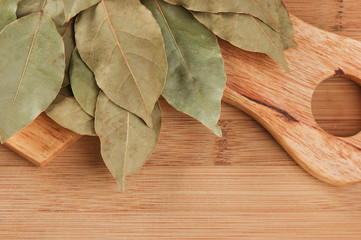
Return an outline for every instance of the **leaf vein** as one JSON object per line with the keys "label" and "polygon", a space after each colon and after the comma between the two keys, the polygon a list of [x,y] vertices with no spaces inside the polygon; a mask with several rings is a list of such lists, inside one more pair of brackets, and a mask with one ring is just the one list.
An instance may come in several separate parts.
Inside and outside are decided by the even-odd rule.
{"label": "leaf vein", "polygon": [[31,54],[32,54],[35,42],[38,32],[41,21],[43,16],[43,12],[41,12],[40,15],[40,17],[37,24],[34,32],[34,36],[29,50],[25,65],[23,70],[22,75],[19,82],[15,95],[13,99],[11,108],[10,113],[14,112],[13,111],[16,100],[21,86],[23,82],[28,65],[30,60]]}
{"label": "leaf vein", "polygon": [[145,100],[142,92],[135,76],[129,64],[121,46],[119,41],[117,37],[113,26],[110,18],[109,13],[104,0],[102,0],[104,11],[106,16],[114,38],[119,49],[124,59],[128,69],[130,72],[134,80],[136,86],[139,92],[142,99],[142,102],[144,106],[146,112],[149,117],[150,115],[150,113],[146,106]]}
{"label": "leaf vein", "polygon": [[[157,0],[155,0],[155,2],[165,22],[167,28],[175,44],[176,48],[179,53],[184,64],[188,74],[199,96],[205,111],[206,111],[207,115],[211,117],[212,115],[209,113],[208,106],[204,100],[196,83],[192,75],[191,74],[186,61],[180,49],[179,49],[177,41],[176,41],[168,22]],[[213,120],[215,119],[211,118],[212,122],[216,125],[217,123]]]}

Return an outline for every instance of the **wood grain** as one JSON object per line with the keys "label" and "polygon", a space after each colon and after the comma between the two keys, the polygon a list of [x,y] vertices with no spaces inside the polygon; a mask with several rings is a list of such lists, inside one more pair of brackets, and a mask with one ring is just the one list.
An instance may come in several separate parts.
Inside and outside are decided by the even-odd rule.
{"label": "wood grain", "polygon": [[[0,239],[239,239],[243,238],[270,239],[361,239],[361,186],[333,187],[316,180],[298,166],[260,125],[239,110],[224,104],[220,123],[224,134],[223,138],[216,138],[197,122],[175,111],[163,101],[164,122],[160,142],[151,158],[141,170],[128,178],[128,185],[126,193],[121,193],[99,156],[99,144],[97,138],[83,137],[44,168],[37,168],[6,148],[0,146]],[[316,25],[333,27],[333,23],[339,9],[336,0],[313,1],[287,0],[286,4],[294,14]],[[357,8],[358,0],[343,0],[345,9],[343,13],[349,20],[342,23],[340,34],[351,35],[361,40],[361,26],[350,19],[361,16]],[[358,110],[358,106],[349,101],[348,105]]]}
{"label": "wood grain", "polygon": [[329,77],[338,76],[351,79],[361,85],[361,68],[359,64],[361,57],[361,42],[324,31],[305,23],[292,15],[292,20],[295,31],[294,35],[297,48],[288,49],[284,54],[290,71],[286,72],[279,64],[262,54],[246,52],[233,46],[228,42],[220,41],[221,48],[227,75],[227,82],[223,100],[239,108],[254,118],[265,127],[294,159],[301,166],[311,174],[323,181],[336,185],[343,185],[361,182],[361,134],[345,138],[337,137],[326,132],[316,122],[313,115],[311,105],[313,95],[319,84]]}
{"label": "wood grain", "polygon": [[361,131],[361,110],[360,106],[361,98],[361,87],[356,83],[350,80],[346,80],[340,77],[333,77],[326,80],[319,85],[313,95],[312,104],[312,110],[316,121],[322,129],[333,135],[343,137],[349,137],[355,135]]}
{"label": "wood grain", "polygon": [[41,167],[44,166],[64,150],[71,144],[80,138],[80,136],[71,131],[60,126],[43,113],[29,125],[16,134],[5,142],[4,145],[15,152],[28,160],[34,164]]}

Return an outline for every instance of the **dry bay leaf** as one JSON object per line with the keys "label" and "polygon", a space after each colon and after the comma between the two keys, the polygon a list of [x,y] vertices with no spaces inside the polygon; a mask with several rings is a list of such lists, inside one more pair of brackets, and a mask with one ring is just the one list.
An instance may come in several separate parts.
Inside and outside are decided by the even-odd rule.
{"label": "dry bay leaf", "polygon": [[62,26],[68,21],[65,21],[64,6],[61,0],[46,0],[46,3],[44,7],[44,11],[50,16],[56,25],[58,27]]}
{"label": "dry bay leaf", "polygon": [[58,27],[69,21],[73,17],[83,10],[87,9],[96,4],[100,2],[100,0],[19,0],[18,4],[19,6],[17,11],[17,15],[19,18],[35,12],[39,11],[44,8],[44,10],[53,20]]}
{"label": "dry bay leaf", "polygon": [[71,22],[71,21],[61,26],[58,26],[57,28],[60,35],[63,36],[67,30],[69,26],[69,25]]}
{"label": "dry bay leaf", "polygon": [[283,3],[284,2],[280,1],[279,15],[280,21],[280,28],[281,38],[283,42],[284,48],[285,49],[287,49],[292,48],[297,46],[295,42],[294,41],[294,31],[293,27],[288,11],[286,7]]}
{"label": "dry bay leaf", "polygon": [[83,110],[79,104],[73,97],[69,97],[59,94],[49,108],[45,111],[47,115],[60,125],[65,128],[69,129],[80,135],[96,136],[94,128],[94,118],[89,115]]}
{"label": "dry bay leaf", "polygon": [[3,142],[30,123],[42,112],[48,107],[55,98],[60,89],[64,74],[65,63],[64,56],[64,45],[62,39],[57,30],[55,25],[46,13],[39,12],[27,16],[11,23],[0,33],[0,51],[2,55],[0,59],[0,88],[1,92],[0,97],[0,131],[1,141]]}
{"label": "dry bay leaf", "polygon": [[75,97],[78,102],[85,112],[94,117],[95,113],[95,108],[100,89],[99,88],[96,83],[96,81],[93,73],[81,59],[77,49],[75,49],[72,55],[70,67],[70,72],[69,70],[70,75],[71,87]]}
{"label": "dry bay leaf", "polygon": [[284,58],[284,48],[282,39],[280,34],[258,19],[252,16],[244,14],[226,13],[216,13],[218,14],[208,13],[192,12],[197,19],[215,34],[225,40],[242,49],[253,52],[265,53],[277,61],[288,71],[287,64]]}
{"label": "dry bay leaf", "polygon": [[33,13],[37,12],[43,9],[44,5],[46,0],[18,0],[18,7],[16,13],[17,17],[20,18],[30,14]]}
{"label": "dry bay leaf", "polygon": [[180,6],[175,6],[156,0],[144,0],[143,2],[152,12],[161,27],[165,43],[168,62],[168,72],[166,84],[163,93],[164,98],[174,107],[178,110],[187,114],[197,119],[219,136],[223,135],[217,123],[220,116],[221,100],[226,80],[226,76],[222,57],[216,37],[205,27],[196,20],[187,10]]}
{"label": "dry bay leaf", "polygon": [[67,97],[73,98],[74,96],[72,92],[71,87],[69,84],[68,86],[66,86],[62,87],[58,95],[61,95]]}
{"label": "dry bay leaf", "polygon": [[75,47],[74,32],[74,27],[73,20],[71,20],[68,25],[63,34],[62,33],[62,38],[64,43],[65,49],[65,72],[63,81],[62,85],[63,87],[69,85],[70,83],[69,74],[69,70],[71,58]]}
{"label": "dry bay leaf", "polygon": [[52,19],[58,28],[64,25],[66,21],[65,22],[64,6],[61,0],[19,0],[18,3],[17,16],[20,18],[27,15],[43,10],[46,12],[48,16],[52,18]]}
{"label": "dry bay leaf", "polygon": [[94,73],[98,85],[113,102],[140,117],[146,122],[148,126],[152,127],[152,111],[164,87],[167,69],[167,65],[162,34],[159,26],[150,11],[137,0],[103,0],[96,6],[82,12],[77,18],[75,28],[75,33],[77,46],[80,56]]}
{"label": "dry bay leaf", "polygon": [[145,123],[138,117],[113,103],[103,92],[100,92],[97,103],[95,118],[95,128],[96,132],[100,138],[101,146],[101,154],[106,165],[117,181],[123,192],[125,188],[126,177],[141,168],[145,162],[149,158],[157,143],[159,138],[161,123],[161,111],[158,104],[155,105],[152,115],[153,121],[153,129],[147,127]]}
{"label": "dry bay leaf", "polygon": [[66,21],[70,21],[69,20],[80,12],[87,9],[100,2],[100,0],[61,0],[62,3],[64,7],[65,17]]}
{"label": "dry bay leaf", "polygon": [[17,0],[0,0],[0,31],[8,24],[16,20],[16,14],[17,4]]}
{"label": "dry bay leaf", "polygon": [[202,0],[198,1],[190,0],[164,0],[164,1],[172,4],[176,4],[184,6],[188,10],[197,12],[218,13],[239,13],[251,15],[259,19],[274,29],[274,30],[279,31],[280,26],[278,12],[278,5],[279,3],[275,0],[216,0]]}
{"label": "dry bay leaf", "polygon": [[19,0],[19,7],[17,13],[18,17],[26,16],[26,15],[37,12],[43,9],[52,19],[57,26],[59,32],[62,36],[64,42],[65,48],[66,66],[64,78],[62,86],[66,86],[70,84],[68,73],[69,65],[71,56],[75,46],[74,33],[74,21],[70,20],[68,23],[64,23],[65,21],[64,9],[62,0],[37,0],[33,1],[25,0]]}

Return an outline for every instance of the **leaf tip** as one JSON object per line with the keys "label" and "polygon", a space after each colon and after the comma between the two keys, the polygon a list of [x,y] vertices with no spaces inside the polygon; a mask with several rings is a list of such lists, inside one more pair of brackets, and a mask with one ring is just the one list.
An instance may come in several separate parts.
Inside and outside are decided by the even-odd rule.
{"label": "leaf tip", "polygon": [[125,176],[120,176],[118,177],[120,178],[116,177],[116,181],[122,193],[124,193],[126,188],[126,180]]}
{"label": "leaf tip", "polygon": [[154,125],[153,127],[153,120],[151,115],[150,115],[145,118],[143,118],[144,121],[147,126],[151,129],[153,129]]}
{"label": "leaf tip", "polygon": [[120,184],[120,188],[122,193],[126,192],[125,191],[126,186],[125,181],[122,181]]}
{"label": "leaf tip", "polygon": [[218,137],[221,138],[223,136],[221,128],[217,125],[216,124],[214,131],[213,129],[213,133]]}
{"label": "leaf tip", "polygon": [[288,65],[285,59],[282,64],[281,64],[284,69],[287,73],[290,72],[289,67],[288,69]]}

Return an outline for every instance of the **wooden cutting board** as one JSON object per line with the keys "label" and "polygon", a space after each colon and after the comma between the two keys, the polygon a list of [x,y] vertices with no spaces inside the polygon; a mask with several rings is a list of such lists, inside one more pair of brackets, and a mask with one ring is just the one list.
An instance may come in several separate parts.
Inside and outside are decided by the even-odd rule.
{"label": "wooden cutting board", "polygon": [[[129,178],[127,192],[122,195],[100,159],[98,141],[93,138],[83,138],[58,157],[45,169],[34,168],[5,148],[0,148],[0,239],[61,239],[75,237],[91,239],[101,238],[126,239],[146,238],[161,239],[199,238],[216,239],[247,237],[274,238],[334,237],[360,237],[359,225],[361,221],[360,186],[335,188],[315,180],[297,166],[291,159],[258,124],[241,112],[223,103],[221,125],[225,136],[220,140],[195,121],[174,111],[163,101],[164,126],[160,143],[152,157],[142,170]],[[360,1],[293,1],[289,0],[286,4],[295,15],[311,23],[361,40]],[[358,105],[350,101],[359,93],[349,84],[337,81],[339,87],[346,91],[340,97],[345,105],[336,106],[338,115],[346,108],[352,113],[338,120],[348,126],[347,131],[353,131],[352,124],[360,127]],[[327,109],[319,108],[318,113],[324,117],[324,127],[332,129],[335,124],[327,122],[332,112],[327,115]],[[340,127],[333,131],[345,134],[344,128]],[[315,103],[322,106],[323,100]]]}

